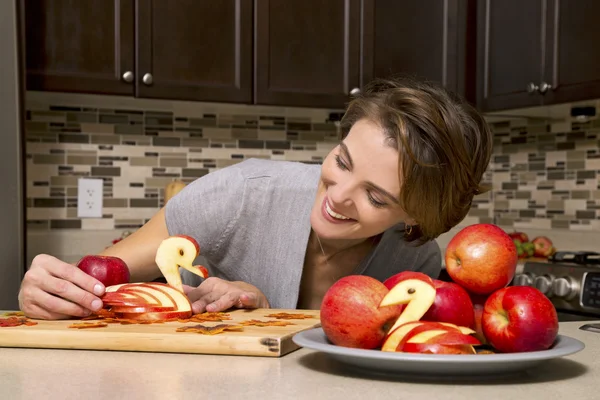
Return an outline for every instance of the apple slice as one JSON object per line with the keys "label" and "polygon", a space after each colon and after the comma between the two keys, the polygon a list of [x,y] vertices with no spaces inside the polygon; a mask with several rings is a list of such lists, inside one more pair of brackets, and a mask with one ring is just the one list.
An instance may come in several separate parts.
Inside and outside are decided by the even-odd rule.
{"label": "apple slice", "polygon": [[115,306],[111,307],[111,311],[115,313],[148,313],[174,311],[176,311],[175,307],[153,306],[149,306]]}
{"label": "apple slice", "polygon": [[193,266],[193,263],[200,251],[198,243],[194,238],[184,235],[177,235],[169,237],[161,242],[156,252],[155,261],[158,267],[165,278],[168,284],[183,293],[183,287],[179,267],[183,268],[203,278],[208,277],[208,272],[205,267],[199,266]]}
{"label": "apple slice", "polygon": [[124,283],[122,284],[112,285],[105,288],[105,293],[112,292],[116,292],[117,290],[125,285],[129,284],[128,283]]}
{"label": "apple slice", "polygon": [[121,290],[128,290],[141,292],[152,296],[157,299],[157,305],[162,306],[169,307],[173,307],[177,310],[177,304],[174,298],[170,294],[170,293],[157,287],[152,283],[137,283],[126,286]]}
{"label": "apple slice", "polygon": [[472,345],[460,344],[449,345],[445,344],[421,343],[406,343],[403,348],[403,352],[411,353],[434,354],[454,354],[458,355],[465,354],[476,354],[476,350]]}
{"label": "apple slice", "polygon": [[192,313],[191,311],[187,312],[183,311],[167,311],[163,312],[156,312],[134,313],[119,313],[117,317],[130,320],[143,321],[165,321],[183,319],[187,319],[191,317]]}
{"label": "apple slice", "polygon": [[154,294],[149,291],[146,291],[142,289],[134,287],[129,287],[121,290],[121,293],[133,294],[142,297],[146,301],[148,305],[155,305],[160,306],[162,304],[159,298]]}
{"label": "apple slice", "polygon": [[171,285],[155,282],[146,284],[142,286],[150,286],[158,290],[162,290],[174,300],[176,307],[177,311],[186,312],[191,312],[192,306],[187,296],[182,292],[170,286]]}
{"label": "apple slice", "polygon": [[400,342],[405,335],[414,328],[420,325],[426,323],[421,321],[412,321],[404,324],[389,332],[386,337],[381,348],[381,351],[395,352]]}
{"label": "apple slice", "polygon": [[406,306],[390,330],[391,331],[408,322],[417,321],[421,319],[435,301],[436,291],[432,279],[428,276],[422,273],[416,273],[410,278],[399,282],[384,296],[379,305],[379,307],[407,304]]}

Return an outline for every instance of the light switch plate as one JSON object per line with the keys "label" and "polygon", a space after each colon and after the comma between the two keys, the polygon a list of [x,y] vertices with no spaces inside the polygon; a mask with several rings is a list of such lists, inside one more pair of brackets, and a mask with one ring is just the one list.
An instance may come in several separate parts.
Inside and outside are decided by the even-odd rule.
{"label": "light switch plate", "polygon": [[80,178],[78,181],[78,203],[77,205],[78,217],[83,218],[102,218],[103,200],[103,180],[101,179]]}

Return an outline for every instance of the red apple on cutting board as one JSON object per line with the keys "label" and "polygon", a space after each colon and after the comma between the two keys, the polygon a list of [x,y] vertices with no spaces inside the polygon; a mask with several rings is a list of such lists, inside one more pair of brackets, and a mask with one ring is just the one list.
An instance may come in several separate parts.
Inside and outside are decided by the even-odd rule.
{"label": "red apple on cutting board", "polygon": [[515,273],[518,259],[516,246],[513,241],[505,231],[493,224],[475,224],[466,227],[459,231],[448,243],[445,254],[446,271],[454,282],[458,284],[471,293],[478,294],[490,294],[495,291],[506,286],[512,279]]}
{"label": "red apple on cutting board", "polygon": [[97,279],[106,287],[124,283],[129,283],[130,277],[130,272],[128,266],[122,259],[113,256],[91,255],[86,255],[78,261],[77,266],[80,270]]}
{"label": "red apple on cutting board", "polygon": [[499,351],[508,353],[513,352],[525,352],[546,350],[554,343],[559,329],[557,313],[553,304],[543,293],[534,287],[526,286],[509,286],[493,293],[486,301],[483,309],[482,322],[483,332],[489,344]]}
{"label": "red apple on cutting board", "polygon": [[340,279],[329,288],[324,297],[320,309],[320,316],[322,328],[327,337],[333,344],[346,347],[368,349],[373,349],[380,346],[389,328],[400,314],[401,308],[396,305],[384,307],[379,307],[380,302],[389,291],[383,283],[369,276],[357,275],[350,275]]}

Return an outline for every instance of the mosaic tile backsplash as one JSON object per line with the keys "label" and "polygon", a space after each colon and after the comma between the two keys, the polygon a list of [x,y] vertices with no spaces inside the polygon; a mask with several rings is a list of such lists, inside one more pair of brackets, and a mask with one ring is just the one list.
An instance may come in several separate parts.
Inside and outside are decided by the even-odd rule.
{"label": "mosaic tile backsplash", "polygon": [[[175,178],[188,182],[213,171],[252,157],[320,163],[337,141],[337,126],[329,118],[330,110],[231,105],[114,98],[110,96],[51,94],[34,92],[27,95],[26,137],[27,217],[29,230],[81,229],[85,230],[134,229],[142,225],[163,205],[164,187]],[[600,119],[585,122],[530,120],[521,119],[491,124],[495,138],[495,152],[486,177],[494,190],[477,198],[465,223],[492,222],[509,227],[526,228],[600,231],[600,156],[599,147]],[[77,218],[77,183],[80,176],[104,179],[103,218]]]}

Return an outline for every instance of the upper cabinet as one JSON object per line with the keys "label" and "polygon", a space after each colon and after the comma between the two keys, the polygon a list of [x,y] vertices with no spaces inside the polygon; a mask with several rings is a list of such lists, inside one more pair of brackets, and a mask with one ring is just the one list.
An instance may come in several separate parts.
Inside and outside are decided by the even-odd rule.
{"label": "upper cabinet", "polygon": [[132,0],[88,0],[84,2],[72,0],[28,0],[24,5],[26,52],[27,90],[39,90],[127,95],[150,98],[167,98],[183,100],[204,100],[238,102],[252,102],[252,0],[215,0],[209,1],[179,0],[175,4],[166,0],[146,0],[139,2]]}
{"label": "upper cabinet", "polygon": [[252,101],[252,0],[145,0],[136,2],[137,29],[136,34],[136,96],[147,98],[168,98],[182,100],[204,100],[248,103]]}
{"label": "upper cabinet", "polygon": [[327,0],[85,0],[22,0],[26,46],[27,90],[36,90],[96,93],[166,99],[330,108],[340,109],[372,79],[400,74],[415,76],[437,82],[465,97],[484,112],[573,101],[600,97],[600,52],[594,50],[600,40],[600,26],[595,17],[600,14],[600,0],[578,0],[576,6],[564,0]]}
{"label": "upper cabinet", "polygon": [[26,48],[26,87],[30,90],[78,92],[94,93],[132,94],[131,85],[120,76],[127,71],[134,71],[134,11],[133,0],[108,2],[104,0],[87,0],[83,3],[73,0],[26,0],[22,0],[20,9],[26,11],[24,16]]}
{"label": "upper cabinet", "polygon": [[484,111],[491,111],[552,104],[600,97],[600,52],[594,51],[600,39],[600,27],[595,16],[600,15],[600,2],[593,0],[580,0],[576,4],[559,0],[533,0],[524,2],[519,0],[478,0],[477,64],[477,105]]}
{"label": "upper cabinet", "polygon": [[410,0],[179,0],[175,2],[167,0],[115,0],[108,3],[104,0],[27,0],[25,14],[28,89],[130,95],[147,98],[229,102],[292,106],[341,108],[371,79],[397,73],[419,76],[437,81],[464,95],[467,85],[467,4],[473,0],[427,0],[418,4]]}
{"label": "upper cabinet", "polygon": [[398,74],[406,74],[437,82],[473,101],[475,94],[474,80],[469,78],[475,74],[474,65],[474,41],[472,41],[476,10],[474,1],[464,0],[363,0],[363,41],[361,86],[375,78],[384,78]]}
{"label": "upper cabinet", "polygon": [[255,43],[256,47],[255,70],[255,99],[257,104],[279,104],[318,107],[342,107],[347,100],[350,92],[359,85],[360,29],[360,0],[256,0],[255,5]]}

